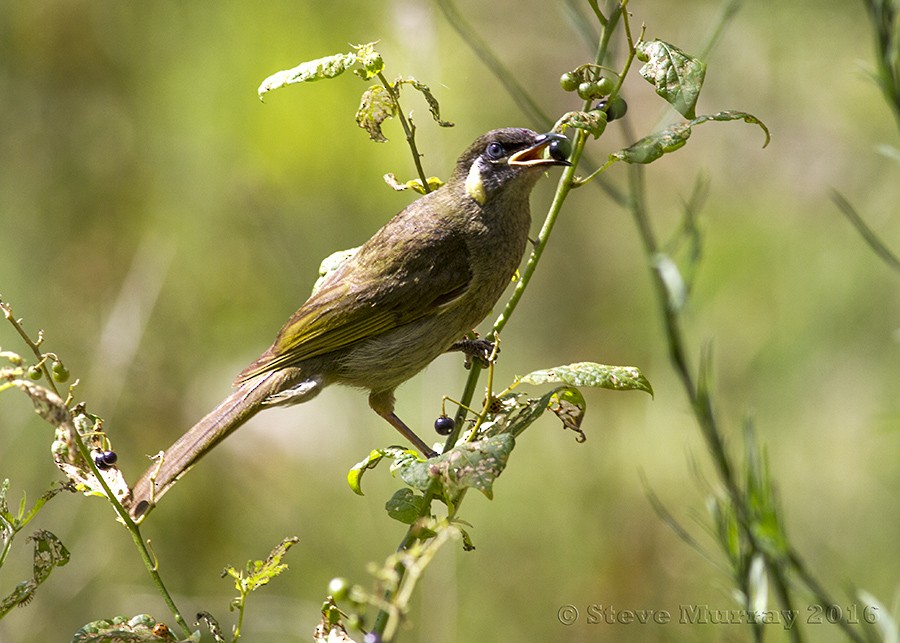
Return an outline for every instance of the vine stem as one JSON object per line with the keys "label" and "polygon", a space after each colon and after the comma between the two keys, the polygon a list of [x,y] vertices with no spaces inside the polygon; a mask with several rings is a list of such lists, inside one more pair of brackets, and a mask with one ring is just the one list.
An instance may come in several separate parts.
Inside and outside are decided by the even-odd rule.
{"label": "vine stem", "polygon": [[[504,308],[493,325],[491,334],[496,337],[503,330],[519,303],[539,263],[568,194],[577,185],[575,173],[587,139],[587,132],[577,129],[569,166],[562,173],[552,202],[522,274]],[[517,82],[514,77],[499,61],[462,18],[450,0],[435,0],[449,20],[464,36],[467,42],[491,69],[511,94],[525,98],[520,104],[537,120],[549,121]],[[474,396],[482,368],[478,361],[473,361],[454,421],[454,428],[444,445],[443,451],[447,452],[457,441],[469,407]],[[604,21],[594,63],[600,66],[607,55],[610,39],[627,0],[623,0]],[[398,547],[398,551],[408,550],[418,538],[417,523],[431,514],[431,505],[436,495],[427,490],[418,519],[407,531]],[[383,607],[376,616],[372,631],[378,634],[384,634],[390,618],[389,610]],[[402,562],[395,566],[399,584],[407,570]],[[392,592],[387,590],[384,603],[391,604]],[[453,504],[452,511],[455,515],[463,494]],[[584,110],[590,109],[590,101],[585,101]]]}
{"label": "vine stem", "polygon": [[62,423],[69,434],[69,438],[75,445],[85,462],[99,482],[108,500],[119,518],[127,529],[154,584],[185,636],[191,636],[191,630],[167,589],[159,573],[155,559],[143,537],[138,526],[113,493],[109,485],[98,469],[83,439],[72,420],[71,412],[65,402],[63,402],[48,370],[44,364],[46,356],[39,350],[44,336],[39,332],[37,341],[32,340],[20,321],[14,317],[10,306],[0,300],[0,310],[38,359],[50,389],[44,389],[56,397],[55,403],[66,409],[66,418]]}
{"label": "vine stem", "polygon": [[166,605],[171,612],[176,622],[186,636],[191,636],[191,630],[166,587],[159,573],[157,562],[148,545],[149,541],[145,541],[140,531],[139,525],[134,521],[113,493],[105,479],[101,474],[93,460],[86,445],[71,420],[68,427],[71,437],[75,441],[80,453],[99,482],[118,517],[124,524],[129,533],[150,576],[152,582],[159,592]]}
{"label": "vine stem", "polygon": [[398,118],[404,131],[414,162],[416,169],[423,186],[425,193],[431,192],[421,161],[421,155],[418,150],[415,140],[415,125],[409,120],[405,116],[399,101],[399,93],[394,85],[389,82],[382,72],[378,72],[377,77],[391,97],[392,102],[396,108]]}

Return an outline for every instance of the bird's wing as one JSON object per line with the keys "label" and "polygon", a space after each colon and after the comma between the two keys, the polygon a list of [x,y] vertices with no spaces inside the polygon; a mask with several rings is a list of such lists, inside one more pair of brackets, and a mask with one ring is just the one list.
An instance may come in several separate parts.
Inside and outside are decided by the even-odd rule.
{"label": "bird's wing", "polygon": [[457,243],[448,243],[447,234],[422,235],[392,234],[390,229],[384,229],[331,275],[300,309],[296,311],[281,330],[272,346],[239,376],[239,380],[245,380],[261,373],[297,364],[306,359],[341,349],[361,340],[375,336],[434,313],[466,292],[472,279],[468,252],[462,239]]}

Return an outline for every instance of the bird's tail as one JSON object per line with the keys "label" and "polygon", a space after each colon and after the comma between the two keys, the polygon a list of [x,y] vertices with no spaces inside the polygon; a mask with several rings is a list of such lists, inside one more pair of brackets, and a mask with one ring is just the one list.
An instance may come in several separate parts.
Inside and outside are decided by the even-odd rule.
{"label": "bird's tail", "polygon": [[266,399],[276,392],[280,383],[279,373],[270,373],[254,378],[240,385],[212,411],[199,421],[164,452],[160,460],[149,467],[137,482],[123,504],[134,519],[140,519],[148,513],[183,473],[215,446],[261,410]]}

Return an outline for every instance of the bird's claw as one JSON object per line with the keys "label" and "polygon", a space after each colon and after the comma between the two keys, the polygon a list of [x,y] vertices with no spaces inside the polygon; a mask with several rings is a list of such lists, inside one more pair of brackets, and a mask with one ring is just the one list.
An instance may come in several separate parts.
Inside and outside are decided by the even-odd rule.
{"label": "bird's claw", "polygon": [[484,368],[487,368],[496,357],[500,350],[498,346],[493,341],[482,338],[475,339],[464,339],[457,342],[450,349],[462,352],[465,356],[465,368],[470,369],[474,359]]}

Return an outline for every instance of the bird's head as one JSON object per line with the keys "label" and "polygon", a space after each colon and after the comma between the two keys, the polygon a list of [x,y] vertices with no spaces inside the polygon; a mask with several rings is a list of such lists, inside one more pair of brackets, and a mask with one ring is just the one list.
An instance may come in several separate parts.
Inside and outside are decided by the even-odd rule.
{"label": "bird's head", "polygon": [[458,159],[453,179],[464,183],[466,194],[483,206],[490,196],[509,189],[525,191],[526,195],[545,169],[553,166],[570,165],[567,159],[569,151],[568,141],[564,136],[555,133],[539,134],[529,129],[515,128],[505,128],[491,131],[479,137]]}

